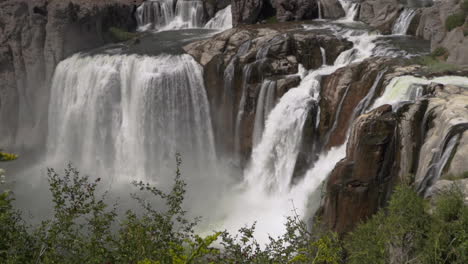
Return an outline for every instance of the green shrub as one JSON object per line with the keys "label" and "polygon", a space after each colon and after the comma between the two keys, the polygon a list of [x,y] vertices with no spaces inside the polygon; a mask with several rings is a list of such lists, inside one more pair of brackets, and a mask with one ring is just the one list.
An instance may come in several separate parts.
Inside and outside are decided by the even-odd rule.
{"label": "green shrub", "polygon": [[468,208],[464,203],[464,196],[458,187],[454,187],[441,195],[437,199],[431,223],[431,230],[427,233],[427,237],[420,253],[420,258],[423,263],[433,264],[446,263],[458,263],[456,264],[468,263]]}
{"label": "green shrub", "polygon": [[380,211],[375,215],[366,223],[359,225],[354,232],[350,233],[345,240],[345,245],[348,255],[348,261],[353,264],[364,263],[388,263],[392,253],[397,251],[401,253],[397,257],[401,259],[396,263],[405,263],[415,256],[417,251],[422,243],[425,231],[428,230],[428,215],[425,211],[425,204],[423,199],[407,185],[402,185],[397,187],[389,202],[388,208]]}
{"label": "green shrub", "polygon": [[446,57],[444,58],[448,57],[449,53],[447,49],[443,47],[437,47],[431,54],[431,56],[435,58],[440,57]]}
{"label": "green shrub", "polygon": [[442,61],[439,59],[432,56],[423,56],[415,59],[414,62],[421,65],[425,66],[429,72],[434,73],[450,71],[454,71],[459,69],[459,65],[452,64]]}
{"label": "green shrub", "polygon": [[129,32],[119,28],[113,27],[112,26],[109,30],[109,32],[112,38],[115,42],[124,42],[132,39],[138,36],[138,34],[136,33]]}
{"label": "green shrub", "polygon": [[459,175],[449,174],[443,177],[443,179],[454,181],[457,180],[468,179],[468,171],[465,172]]}
{"label": "green shrub", "polygon": [[275,16],[270,16],[272,17],[268,17],[266,20],[266,23],[269,24],[279,23],[278,22],[277,17]]}
{"label": "green shrub", "polygon": [[465,23],[465,19],[466,17],[465,13],[461,12],[455,14],[453,14],[447,17],[445,24],[447,31],[449,31],[449,32],[454,29],[461,26]]}
{"label": "green shrub", "polygon": [[468,0],[463,0],[460,4],[462,11],[466,14],[468,14]]}

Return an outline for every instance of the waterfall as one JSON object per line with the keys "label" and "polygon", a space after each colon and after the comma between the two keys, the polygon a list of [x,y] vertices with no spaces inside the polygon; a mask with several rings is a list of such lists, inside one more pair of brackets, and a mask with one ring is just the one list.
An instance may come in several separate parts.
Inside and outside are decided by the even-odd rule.
{"label": "waterfall", "polygon": [[[351,63],[358,62],[370,57],[379,51],[374,42],[378,36],[362,30],[337,28],[331,27],[335,34],[343,37],[354,43],[353,48],[342,53],[332,65],[324,65],[317,70],[307,71],[299,66],[302,79],[299,86],[291,89],[284,95],[280,99],[271,111],[263,128],[263,134],[257,138],[249,163],[244,172],[244,182],[237,188],[231,191],[221,203],[224,208],[230,208],[221,217],[223,226],[229,230],[236,230],[246,223],[258,222],[256,239],[261,243],[268,241],[268,236],[274,237],[284,232],[284,217],[291,214],[292,209],[301,216],[306,216],[317,208],[320,198],[315,198],[318,189],[338,162],[346,156],[346,143],[325,153],[312,153],[318,156],[318,160],[314,164],[301,178],[293,179],[296,162],[302,142],[303,131],[305,122],[310,115],[319,116],[320,84],[322,76],[331,74],[338,69]],[[384,75],[383,71],[377,75],[373,88],[365,98],[358,104],[364,109],[369,108],[375,96],[377,87]],[[260,123],[261,116],[258,109],[265,109],[261,104],[267,90],[265,81],[262,86],[257,110],[256,123]],[[317,25],[311,25],[310,29],[316,29]]]}
{"label": "waterfall", "polygon": [[[427,170],[426,174],[422,182],[418,183],[418,191],[423,194],[426,192],[427,188],[432,186],[432,184],[440,178],[444,169],[453,153],[458,142],[461,137],[460,133],[453,135],[449,132],[445,138],[440,144],[438,150],[432,158],[431,164]],[[461,125],[467,128],[468,128],[468,123],[466,123]],[[450,130],[454,131],[459,126],[455,126]]]}
{"label": "waterfall", "polygon": [[254,124],[253,140],[253,144],[254,148],[260,141],[264,130],[264,125],[266,122],[269,114],[273,108],[275,103],[276,89],[276,81],[269,80],[265,80],[262,85],[258,99]]}
{"label": "waterfall", "polygon": [[231,4],[224,9],[217,12],[215,16],[210,21],[209,20],[205,26],[205,28],[210,29],[214,29],[225,30],[233,27],[232,17]]}
{"label": "waterfall", "polygon": [[387,71],[387,69],[386,69],[379,72],[369,92],[360,102],[356,107],[353,114],[351,122],[356,118],[362,114],[366,109],[368,109],[371,103],[375,96],[376,90],[380,83],[383,77]]}
{"label": "waterfall", "polygon": [[318,2],[317,0],[318,10],[318,19],[322,19],[323,18],[322,15],[322,4],[320,0]]}
{"label": "waterfall", "polygon": [[175,153],[181,153],[185,166],[193,172],[210,170],[206,167],[215,164],[216,158],[208,102],[205,91],[201,66],[188,55],[151,57],[131,55],[107,55],[85,56],[78,54],[63,61],[57,66],[53,79],[49,110],[48,143],[48,156],[58,164],[71,161],[81,167],[92,170],[98,175],[102,172],[122,180],[140,179],[161,181],[161,175],[171,175]]}
{"label": "waterfall", "polygon": [[199,0],[148,0],[138,7],[136,14],[139,31],[152,30],[172,30],[190,28],[198,28],[203,27],[203,21],[204,11],[203,2]]}
{"label": "waterfall", "polygon": [[397,35],[406,35],[407,32],[412,20],[416,14],[416,9],[405,8],[396,21],[394,25],[392,30],[392,34]]}
{"label": "waterfall", "polygon": [[422,85],[427,85],[433,82],[443,84],[445,85],[450,84],[464,87],[468,87],[468,78],[464,77],[454,76],[449,76],[439,77],[431,79],[427,79],[408,75],[398,77],[393,78],[390,82],[385,88],[384,94],[378,99],[374,103],[370,110],[374,109],[382,105],[386,104],[390,104],[396,109],[401,102],[408,101],[413,101],[417,99],[418,95],[421,95],[420,90]]}
{"label": "waterfall", "polygon": [[345,12],[345,17],[339,20],[345,22],[350,22],[354,21],[357,15],[359,8],[359,4],[357,3],[355,3],[349,0],[339,0],[339,1]]}
{"label": "waterfall", "polygon": [[322,47],[320,47],[321,54],[322,58],[322,65],[327,65],[326,58],[326,50]]}

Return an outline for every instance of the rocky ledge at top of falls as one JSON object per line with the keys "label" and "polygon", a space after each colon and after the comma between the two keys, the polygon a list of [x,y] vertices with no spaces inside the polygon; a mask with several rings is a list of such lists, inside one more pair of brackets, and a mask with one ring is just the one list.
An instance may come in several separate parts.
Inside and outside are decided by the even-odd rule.
{"label": "rocky ledge at top of falls", "polygon": [[283,22],[287,21],[313,19],[317,18],[334,19],[345,16],[344,11],[338,0],[232,0],[232,8],[234,25],[251,24],[274,17],[279,21]]}
{"label": "rocky ledge at top of falls", "polygon": [[[2,0],[0,4],[0,85],[0,120],[6,121],[7,125],[0,126],[0,133],[2,137],[0,143],[4,146],[11,146],[16,137],[37,141],[45,133],[44,124],[47,120],[47,113],[43,107],[48,104],[49,82],[57,64],[66,57],[83,50],[99,47],[111,41],[111,37],[109,31],[110,27],[117,27],[126,30],[133,30],[137,27],[134,12],[137,6],[143,0],[102,0],[98,1],[86,0]],[[20,125],[28,135],[18,135],[23,132],[17,130]],[[26,147],[34,142],[21,142]],[[28,106],[20,109],[18,105]],[[26,109],[29,111],[20,113]]]}
{"label": "rocky ledge at top of falls", "polygon": [[444,47],[449,51],[448,62],[461,65],[468,65],[468,37],[464,32],[468,26],[468,20],[462,25],[448,31],[446,25],[447,18],[451,15],[459,13],[462,9],[461,5],[464,1],[434,1],[432,5],[426,3],[432,3],[432,1],[412,1],[390,0],[363,0],[361,6],[358,19],[378,29],[383,33],[390,34],[394,24],[403,11],[408,8],[415,10],[415,14],[411,22],[408,30],[408,34],[412,35],[431,41],[431,49],[434,50],[438,47]]}
{"label": "rocky ledge at top of falls", "polygon": [[[421,86],[423,97],[419,100],[407,102],[396,109],[389,105],[384,105],[368,113],[361,115],[353,124],[347,146],[346,157],[336,165],[330,176],[327,184],[325,201],[321,211],[322,219],[327,226],[340,233],[348,232],[359,223],[373,215],[380,207],[385,205],[396,183],[403,181],[413,183],[421,194],[429,198],[454,182],[447,179],[447,175],[460,175],[468,170],[466,159],[468,151],[468,110],[467,112],[468,93],[467,89],[452,85],[445,85],[435,82]],[[396,75],[415,72],[416,68],[401,68],[396,71]],[[467,179],[455,180],[463,185],[467,185]],[[387,79],[396,77],[393,73],[386,76]],[[468,188],[465,187],[465,194],[468,198]]]}
{"label": "rocky ledge at top of falls", "polygon": [[[216,140],[221,153],[227,153],[240,152],[243,165],[247,161],[253,148],[255,119],[261,89],[267,80],[275,82],[274,101],[278,99],[291,88],[297,87],[301,79],[298,74],[299,64],[303,65],[306,70],[316,69],[323,65],[324,55],[326,60],[331,62],[335,60],[341,52],[350,48],[352,43],[342,38],[337,37],[325,31],[313,33],[303,29],[302,25],[294,23],[282,23],[270,25],[248,25],[232,29],[219,34],[210,39],[193,43],[185,47],[186,51],[194,57],[204,68],[204,76],[207,92],[211,107]],[[242,138],[236,149],[235,137]]]}

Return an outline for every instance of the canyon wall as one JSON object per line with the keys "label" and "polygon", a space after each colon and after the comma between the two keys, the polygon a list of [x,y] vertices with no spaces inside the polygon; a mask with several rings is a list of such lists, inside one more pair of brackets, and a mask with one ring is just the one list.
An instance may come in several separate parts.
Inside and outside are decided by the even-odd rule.
{"label": "canyon wall", "polygon": [[17,146],[30,147],[38,142],[43,141],[47,119],[49,91],[49,83],[58,62],[76,52],[101,46],[113,41],[108,29],[115,27],[130,31],[136,28],[134,12],[141,0],[105,0],[101,1],[79,0],[6,0],[0,2],[0,74],[1,78],[0,87],[0,135],[1,133],[0,146]]}

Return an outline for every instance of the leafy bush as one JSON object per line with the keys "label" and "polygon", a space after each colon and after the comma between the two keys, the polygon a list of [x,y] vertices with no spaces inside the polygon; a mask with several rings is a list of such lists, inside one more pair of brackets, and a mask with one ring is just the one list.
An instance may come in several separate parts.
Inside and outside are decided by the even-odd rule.
{"label": "leafy bush", "polygon": [[113,27],[112,26],[109,30],[109,32],[111,35],[112,39],[116,42],[124,42],[132,39],[138,36],[138,34],[136,33],[129,32],[119,28]]}
{"label": "leafy bush", "polygon": [[[61,176],[52,169],[47,170],[54,211],[51,219],[44,221],[36,228],[26,226],[12,204],[12,196],[7,191],[0,196],[0,263],[16,264],[41,263],[87,263],[189,264],[221,263],[232,264],[295,263],[337,264],[344,263],[408,263],[412,261],[419,263],[468,263],[468,208],[463,201],[463,195],[459,189],[453,189],[438,198],[432,210],[428,208],[428,203],[406,184],[397,187],[387,206],[342,239],[335,233],[325,230],[318,225],[311,230],[297,214],[288,218],[285,225],[286,233],[282,236],[270,239],[267,245],[259,245],[254,236],[256,224],[242,228],[234,235],[226,231],[216,232],[206,237],[196,236],[194,229],[200,219],[187,219],[183,206],[186,185],[179,170],[182,161],[177,155],[177,167],[174,184],[168,193],[139,181],[133,184],[139,191],[132,196],[144,211],[138,214],[130,210],[120,218],[116,212],[116,205],[109,206],[106,202],[106,193],[98,195],[97,191],[100,180],[80,175],[79,171],[69,165]],[[164,209],[157,210],[151,206],[156,201],[164,201]]]}
{"label": "leafy bush", "polygon": [[[420,197],[407,185],[402,185],[397,188],[390,201],[388,208],[379,212],[366,223],[358,226],[355,231],[349,234],[345,241],[345,247],[349,255],[348,259],[350,263],[388,263],[391,257],[400,259],[395,263],[407,263],[411,257],[413,257],[423,241],[423,235],[428,228],[428,215],[425,211],[424,200]],[[400,252],[397,254],[393,253]]]}
{"label": "leafy bush", "polygon": [[431,54],[431,56],[435,58],[440,57],[446,57],[444,58],[448,57],[449,53],[447,49],[443,47],[437,47]]}
{"label": "leafy bush", "polygon": [[463,25],[465,21],[466,16],[465,13],[461,12],[458,13],[454,14],[453,14],[447,17],[445,24],[447,31],[451,32],[450,31],[458,27]]}
{"label": "leafy bush", "polygon": [[415,59],[415,62],[426,67],[429,72],[434,73],[450,71],[454,71],[459,69],[459,66],[442,61],[432,56],[423,56]]}
{"label": "leafy bush", "polygon": [[345,247],[347,251],[349,263],[408,263],[412,261],[419,263],[468,263],[468,208],[463,201],[464,197],[460,190],[455,187],[438,197],[432,213],[428,208],[425,201],[420,197],[408,186],[399,186],[391,198],[388,208],[380,211],[367,222],[358,226],[355,231],[349,234],[345,239]]}
{"label": "leafy bush", "polygon": [[462,11],[466,14],[468,14],[468,0],[463,0],[460,4]]}

